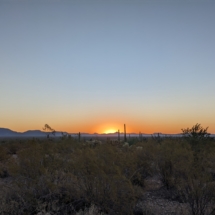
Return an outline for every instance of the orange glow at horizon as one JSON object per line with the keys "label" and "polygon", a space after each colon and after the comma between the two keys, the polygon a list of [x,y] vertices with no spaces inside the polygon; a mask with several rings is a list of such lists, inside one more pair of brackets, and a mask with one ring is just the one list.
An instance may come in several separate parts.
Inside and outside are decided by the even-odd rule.
{"label": "orange glow at horizon", "polygon": [[107,133],[105,134],[111,133],[115,133],[119,130],[112,129],[108,129],[106,130],[102,133]]}
{"label": "orange glow at horizon", "polygon": [[[44,126],[44,121],[48,123],[51,127],[57,131],[61,131],[71,133],[79,133],[77,132],[86,133],[92,133],[90,134],[97,133],[101,134],[104,133],[114,133],[120,131],[120,133],[124,133],[124,124],[126,124],[126,132],[129,133],[139,133],[139,132],[147,134],[160,133],[171,134],[182,133],[181,129],[189,127],[190,128],[198,122],[197,120],[193,119],[178,119],[172,122],[171,120],[167,120],[159,119],[161,120],[151,118],[150,120],[144,120],[144,122],[141,120],[129,119],[125,120],[117,119],[112,119],[106,120],[101,118],[98,120],[80,121],[75,122],[71,123],[68,119],[66,123],[64,120],[49,119],[51,120],[34,120],[34,125],[30,120],[25,123],[20,123],[21,120],[11,121],[7,120],[3,127],[8,128],[14,131],[23,132],[29,130],[41,130]],[[209,127],[208,132],[211,133],[215,133],[215,126],[212,122],[210,125],[207,121],[199,122],[204,128]]]}
{"label": "orange glow at horizon", "polygon": [[[113,133],[118,132],[123,133],[124,131],[124,123],[100,123],[102,124],[87,125],[89,124],[81,125],[76,125],[73,129],[70,127],[63,127],[66,128],[62,130],[74,133],[80,132],[87,133],[92,133],[90,134],[97,133],[101,134],[106,133]],[[139,133],[139,132],[147,134],[158,133],[166,133],[170,134],[179,133],[181,132],[181,128],[185,128],[187,126],[179,125],[170,125],[172,126],[166,125],[166,126],[158,124],[151,124],[145,125],[139,124],[135,125],[132,123],[127,123],[126,126],[126,132],[129,133]],[[55,129],[58,130],[58,128]]]}
{"label": "orange glow at horizon", "polygon": [[95,129],[95,132],[100,133],[107,133],[105,134],[110,133],[114,133],[118,131],[122,126],[118,123],[102,123],[94,127],[93,125],[93,129]]}

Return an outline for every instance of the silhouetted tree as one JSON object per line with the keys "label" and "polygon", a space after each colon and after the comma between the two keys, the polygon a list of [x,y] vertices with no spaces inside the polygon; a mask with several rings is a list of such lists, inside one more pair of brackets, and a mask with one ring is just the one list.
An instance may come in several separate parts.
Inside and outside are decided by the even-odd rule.
{"label": "silhouetted tree", "polygon": [[[55,136],[55,132],[56,133],[54,129],[53,129],[47,124],[46,123],[43,129],[43,130],[47,132],[48,131],[49,132],[53,135]],[[47,134],[47,138],[49,138],[49,133]]]}

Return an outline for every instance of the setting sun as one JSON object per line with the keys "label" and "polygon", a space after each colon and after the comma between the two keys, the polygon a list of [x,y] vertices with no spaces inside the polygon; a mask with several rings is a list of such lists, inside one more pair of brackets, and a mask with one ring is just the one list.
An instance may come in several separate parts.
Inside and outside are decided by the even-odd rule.
{"label": "setting sun", "polygon": [[104,133],[108,134],[109,133],[114,133],[118,131],[114,129],[107,129],[109,130],[105,130]]}

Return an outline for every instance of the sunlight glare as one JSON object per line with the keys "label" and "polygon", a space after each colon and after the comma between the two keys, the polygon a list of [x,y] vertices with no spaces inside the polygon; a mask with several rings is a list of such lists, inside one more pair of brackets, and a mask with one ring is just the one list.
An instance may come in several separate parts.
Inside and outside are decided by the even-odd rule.
{"label": "sunlight glare", "polygon": [[106,129],[104,133],[108,134],[109,133],[114,133],[118,131],[114,129],[108,129],[107,131]]}

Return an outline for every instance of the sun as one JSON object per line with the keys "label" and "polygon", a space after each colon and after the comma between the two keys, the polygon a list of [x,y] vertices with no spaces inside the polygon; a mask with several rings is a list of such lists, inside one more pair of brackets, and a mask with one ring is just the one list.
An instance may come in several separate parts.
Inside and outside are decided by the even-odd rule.
{"label": "sun", "polygon": [[118,131],[115,129],[108,129],[103,132],[107,134],[110,133],[114,133]]}

